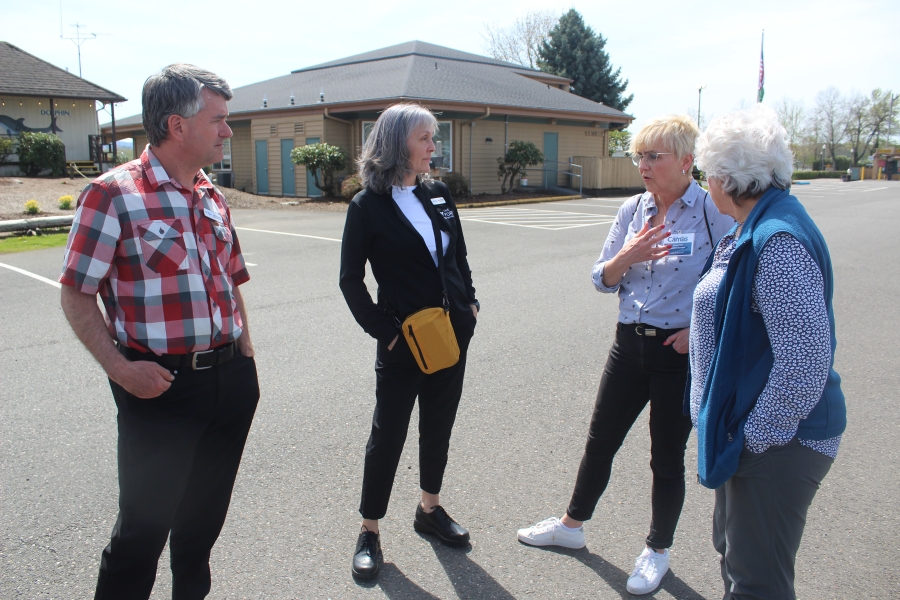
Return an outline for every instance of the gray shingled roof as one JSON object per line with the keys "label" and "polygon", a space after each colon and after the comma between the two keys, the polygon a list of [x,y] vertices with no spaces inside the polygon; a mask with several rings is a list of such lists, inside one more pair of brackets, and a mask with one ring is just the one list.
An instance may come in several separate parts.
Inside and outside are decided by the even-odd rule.
{"label": "gray shingled roof", "polygon": [[[327,107],[338,114],[344,104],[374,101],[418,100],[424,102],[453,102],[473,105],[473,112],[481,112],[484,106],[499,106],[583,114],[598,120],[632,118],[625,113],[530,78],[526,75],[554,76],[509,63],[420,42],[410,42],[296,71],[291,74],[233,89],[234,97],[229,103],[229,112],[236,118],[240,113],[261,111],[264,96],[267,102],[267,110],[291,108],[290,97],[294,96],[294,108],[315,106]],[[122,126],[141,123],[140,114],[117,121]],[[324,93],[324,102],[320,102],[320,92]]]}
{"label": "gray shingled roof", "polygon": [[43,97],[88,99],[109,102],[125,102],[126,98],[74,75],[22,50],[7,42],[0,42],[0,94]]}

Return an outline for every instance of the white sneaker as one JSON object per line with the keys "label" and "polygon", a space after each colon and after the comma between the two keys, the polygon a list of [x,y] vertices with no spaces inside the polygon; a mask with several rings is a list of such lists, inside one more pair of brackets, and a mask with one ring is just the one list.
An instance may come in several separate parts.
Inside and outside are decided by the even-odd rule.
{"label": "white sneaker", "polygon": [[656,590],[669,567],[669,553],[668,548],[661,554],[650,548],[646,548],[636,560],[634,569],[627,582],[626,588],[631,594],[638,595],[647,594]]}
{"label": "white sneaker", "polygon": [[565,528],[559,518],[552,517],[538,523],[531,527],[517,530],[518,538],[523,543],[534,546],[559,546],[574,549],[579,549],[585,547],[585,540],[583,527],[576,530]]}

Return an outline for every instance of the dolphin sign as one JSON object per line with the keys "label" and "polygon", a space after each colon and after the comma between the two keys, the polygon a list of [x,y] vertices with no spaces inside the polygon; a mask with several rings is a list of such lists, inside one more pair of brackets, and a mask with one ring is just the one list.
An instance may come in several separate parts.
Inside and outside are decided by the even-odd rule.
{"label": "dolphin sign", "polygon": [[56,125],[56,118],[52,120],[51,126],[43,128],[32,128],[24,125],[24,118],[14,119],[6,115],[0,115],[0,134],[10,135],[14,135],[21,132],[50,133],[60,133],[64,131]]}

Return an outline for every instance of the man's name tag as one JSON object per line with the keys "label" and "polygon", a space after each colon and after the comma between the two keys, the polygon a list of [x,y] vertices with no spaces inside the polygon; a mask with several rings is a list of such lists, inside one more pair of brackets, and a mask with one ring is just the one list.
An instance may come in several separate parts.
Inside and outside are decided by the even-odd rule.
{"label": "man's name tag", "polygon": [[689,256],[693,254],[695,233],[678,233],[670,236],[663,240],[663,244],[672,245],[668,252],[668,256]]}
{"label": "man's name tag", "polygon": [[220,214],[216,211],[212,210],[208,208],[204,208],[204,215],[212,220],[218,222],[216,223],[222,224],[222,218]]}
{"label": "man's name tag", "polygon": [[443,197],[438,197],[434,198],[430,198],[433,205],[437,206],[446,204],[446,202]]}

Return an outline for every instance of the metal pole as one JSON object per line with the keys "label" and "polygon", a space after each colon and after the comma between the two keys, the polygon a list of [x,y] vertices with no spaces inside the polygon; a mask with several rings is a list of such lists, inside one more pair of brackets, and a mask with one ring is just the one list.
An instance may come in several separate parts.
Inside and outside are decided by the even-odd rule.
{"label": "metal pole", "polygon": [[117,165],[117,151],[116,132],[116,128],[115,109],[114,108],[115,104],[113,101],[110,105],[111,111],[111,122],[112,138],[113,166]]}
{"label": "metal pole", "polygon": [[701,106],[702,90],[706,88],[706,83],[698,88],[698,108],[697,125],[699,129],[701,126]]}

